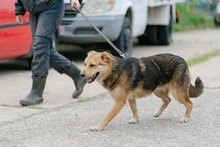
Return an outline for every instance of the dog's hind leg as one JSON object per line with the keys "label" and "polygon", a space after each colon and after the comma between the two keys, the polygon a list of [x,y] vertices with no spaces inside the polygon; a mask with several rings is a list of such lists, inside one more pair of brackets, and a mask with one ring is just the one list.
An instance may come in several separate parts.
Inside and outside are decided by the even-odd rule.
{"label": "dog's hind leg", "polygon": [[182,123],[186,123],[189,122],[190,117],[192,110],[193,104],[191,100],[190,101],[189,96],[187,92],[183,92],[185,91],[181,89],[176,89],[172,92],[171,92],[177,101],[181,103],[185,106],[186,110],[184,117],[180,119],[181,124]]}
{"label": "dog's hind leg", "polygon": [[133,115],[133,118],[130,120],[129,121],[130,124],[135,124],[139,122],[139,117],[137,111],[136,102],[135,98],[131,99],[128,100],[130,107],[131,110]]}
{"label": "dog's hind leg", "polygon": [[169,104],[171,101],[171,100],[168,96],[168,92],[170,91],[166,90],[162,90],[156,89],[154,92],[154,94],[158,97],[162,99],[163,103],[161,107],[159,109],[154,115],[154,117],[159,117],[163,112]]}

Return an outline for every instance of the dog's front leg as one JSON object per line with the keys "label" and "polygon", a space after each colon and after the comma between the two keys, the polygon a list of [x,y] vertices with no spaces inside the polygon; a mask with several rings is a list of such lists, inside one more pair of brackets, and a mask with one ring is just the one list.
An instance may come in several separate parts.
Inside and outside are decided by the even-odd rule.
{"label": "dog's front leg", "polygon": [[120,102],[115,102],[115,103],[112,109],[111,110],[105,117],[97,126],[93,127],[90,128],[91,131],[98,131],[102,130],[105,126],[107,126],[110,121],[116,116],[125,104],[125,101],[118,101]]}
{"label": "dog's front leg", "polygon": [[134,117],[130,120],[129,121],[130,124],[135,124],[139,122],[139,117],[137,111],[136,102],[135,97],[134,99],[130,99],[128,100],[133,116]]}

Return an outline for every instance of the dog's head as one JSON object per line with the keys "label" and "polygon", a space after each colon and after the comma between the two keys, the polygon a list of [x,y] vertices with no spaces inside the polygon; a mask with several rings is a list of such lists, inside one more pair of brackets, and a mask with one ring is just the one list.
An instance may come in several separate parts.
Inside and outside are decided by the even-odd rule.
{"label": "dog's head", "polygon": [[97,81],[101,81],[105,78],[107,77],[111,70],[113,64],[114,56],[107,52],[102,52],[90,51],[87,55],[86,59],[84,61],[84,68],[81,73],[81,76],[85,78],[87,83],[91,83],[95,80],[97,79]]}

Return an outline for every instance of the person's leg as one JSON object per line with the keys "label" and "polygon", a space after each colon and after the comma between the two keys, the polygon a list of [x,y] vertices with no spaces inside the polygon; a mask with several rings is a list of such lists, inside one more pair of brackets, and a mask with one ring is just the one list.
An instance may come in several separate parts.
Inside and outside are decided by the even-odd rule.
{"label": "person's leg", "polygon": [[57,23],[56,23],[59,18],[57,18],[61,11],[59,10],[62,3],[58,3],[60,4],[57,4],[51,8],[39,14],[34,15],[30,13],[30,21],[32,33],[33,40],[32,49],[33,54],[32,67],[32,76],[33,80],[32,87],[31,91],[25,99],[20,101],[20,104],[25,106],[30,105],[38,104],[43,102],[43,100],[42,93],[43,93],[48,73],[50,57],[50,52],[51,50],[55,32],[57,27]]}
{"label": "person's leg", "polygon": [[[85,79],[83,79],[80,75],[80,69],[72,62],[62,55],[52,46],[51,48],[50,55],[50,66],[56,70],[60,73],[62,74],[64,73],[73,79],[76,89],[73,93],[72,96],[73,98],[77,98],[82,92],[85,84]],[[63,0],[61,4],[62,5],[58,6],[59,8],[59,12],[56,16],[55,23],[54,22],[55,27],[54,28],[56,29],[61,21],[64,13],[64,5]]]}
{"label": "person's leg", "polygon": [[73,93],[72,96],[73,98],[77,98],[83,91],[86,81],[80,75],[80,70],[76,65],[74,62],[72,62],[62,55],[60,54],[53,48],[51,51],[50,66],[59,72],[59,73],[63,74],[64,73],[70,77],[71,78],[72,78],[75,85],[76,89]]}
{"label": "person's leg", "polygon": [[[33,78],[31,90],[26,98],[22,100],[20,100],[20,104],[23,106],[27,106],[37,104],[39,104],[43,102],[43,98],[42,95],[45,85],[46,81],[46,77],[42,78]],[[38,17],[40,16],[36,15],[30,14],[30,23],[32,35],[33,44],[32,45],[32,52],[33,50],[33,45],[35,42],[35,32],[37,31],[37,27]],[[35,58],[35,54],[33,52],[33,59]],[[32,78],[34,74],[33,72],[33,68],[32,70]]]}
{"label": "person's leg", "polygon": [[43,99],[42,95],[46,81],[46,78],[48,74],[49,65],[60,73],[64,73],[71,77],[75,83],[76,89],[72,96],[75,98],[79,96],[82,92],[85,84],[85,80],[80,77],[80,72],[79,68],[66,58],[60,54],[52,47],[53,41],[57,27],[61,20],[64,12],[64,4],[62,0],[61,3],[57,4],[53,7],[37,15],[31,15],[30,21],[33,39],[32,52],[33,50],[32,73],[33,82],[31,91],[25,99],[20,101],[20,105],[32,105],[42,103]]}

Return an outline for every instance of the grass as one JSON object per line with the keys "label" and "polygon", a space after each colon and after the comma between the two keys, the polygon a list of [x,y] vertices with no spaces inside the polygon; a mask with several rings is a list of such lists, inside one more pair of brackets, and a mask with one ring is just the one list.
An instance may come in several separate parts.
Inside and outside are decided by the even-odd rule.
{"label": "grass", "polygon": [[193,4],[187,4],[189,5],[183,4],[177,4],[176,7],[177,9],[180,13],[180,20],[178,24],[174,24],[173,27],[173,31],[184,31],[196,29],[200,29],[214,27],[214,17],[212,13],[211,12],[201,11],[203,10],[198,10],[193,7]]}
{"label": "grass", "polygon": [[31,105],[33,106],[29,106],[29,108],[36,109],[43,109],[43,107],[41,107],[38,105]]}
{"label": "grass", "polygon": [[192,66],[199,63],[206,61],[211,58],[216,56],[220,55],[220,50],[216,50],[209,52],[198,57],[194,58],[191,59],[187,61],[188,66]]}
{"label": "grass", "polygon": [[95,99],[99,97],[106,97],[107,93],[107,92],[103,93],[102,93],[97,96],[92,97],[88,97],[81,99],[80,99],[77,101],[78,103],[87,102]]}

